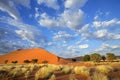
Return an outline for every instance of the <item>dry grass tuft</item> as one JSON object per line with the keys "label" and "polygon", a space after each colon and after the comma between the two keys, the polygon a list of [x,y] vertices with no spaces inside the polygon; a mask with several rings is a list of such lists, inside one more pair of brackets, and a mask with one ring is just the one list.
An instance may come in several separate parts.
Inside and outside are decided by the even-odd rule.
{"label": "dry grass tuft", "polygon": [[97,66],[96,69],[97,71],[102,73],[107,74],[114,71],[114,70],[111,66],[101,65],[99,66]]}
{"label": "dry grass tuft", "polygon": [[74,68],[75,75],[76,74],[81,74],[87,76],[91,75],[90,74],[90,69],[88,67],[84,66],[78,66]]}
{"label": "dry grass tuft", "polygon": [[95,72],[91,78],[88,80],[108,80],[107,76],[101,73]]}

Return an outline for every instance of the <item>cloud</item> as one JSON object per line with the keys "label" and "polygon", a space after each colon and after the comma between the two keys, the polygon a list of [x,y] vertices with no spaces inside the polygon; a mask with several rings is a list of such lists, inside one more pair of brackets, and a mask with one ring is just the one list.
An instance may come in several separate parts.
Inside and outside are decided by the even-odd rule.
{"label": "cloud", "polygon": [[79,48],[84,49],[88,48],[89,47],[88,44],[82,44],[84,45],[79,45]]}
{"label": "cloud", "polygon": [[45,27],[50,28],[58,27],[59,26],[59,22],[54,18],[52,18],[45,13],[43,13],[42,15],[41,13],[41,18],[38,22],[40,25]]}
{"label": "cloud", "polygon": [[59,31],[58,33],[53,36],[53,40],[62,40],[63,42],[70,41],[74,39],[74,36],[70,34],[65,31]]}
{"label": "cloud", "polygon": [[99,30],[93,33],[93,35],[97,38],[105,39],[106,41],[106,39],[111,40],[111,39],[115,40],[116,39],[120,39],[120,35],[118,34],[113,33],[109,33],[106,29],[101,29],[103,30]]}
{"label": "cloud", "polygon": [[118,51],[120,48],[120,46],[116,45],[110,45],[108,44],[104,43],[96,50],[94,51],[99,52],[111,52]]}
{"label": "cloud", "polygon": [[6,12],[12,17],[15,19],[20,19],[20,15],[19,12],[16,7],[16,3],[17,3],[24,6],[28,8],[30,8],[30,0],[0,0],[0,10],[4,12]]}
{"label": "cloud", "polygon": [[58,6],[57,0],[37,0],[37,3],[40,4],[45,4],[45,6],[58,10],[59,8],[59,4]]}
{"label": "cloud", "polygon": [[65,3],[65,8],[77,9],[84,6],[87,1],[88,0],[66,0]]}
{"label": "cloud", "polygon": [[[80,29],[81,27],[82,25],[83,27],[84,21],[84,17],[85,17],[84,13],[80,7],[84,6],[87,1],[88,0],[66,0],[64,3],[65,10],[64,8],[63,10],[60,14],[56,14],[56,16],[53,16],[49,15],[45,12],[44,12],[41,14],[37,13],[39,12],[37,10],[35,14],[35,20],[36,18],[38,22],[41,26],[49,28],[68,28],[72,30]],[[37,0],[38,4],[44,4],[49,7],[56,8],[56,6],[52,5],[53,6],[49,6],[50,3],[49,0]],[[53,3],[57,5],[57,1],[56,0],[52,0],[51,4],[53,4]],[[72,9],[73,8],[75,9]]]}
{"label": "cloud", "polygon": [[93,25],[95,28],[104,27],[112,27],[110,26],[120,25],[120,20],[114,19],[106,21],[95,21],[94,20]]}
{"label": "cloud", "polygon": [[1,10],[8,13],[9,15],[15,19],[19,19],[20,17],[19,18],[19,13],[18,12],[14,6],[14,3],[11,1],[7,1],[1,0],[0,3],[0,10]]}
{"label": "cloud", "polygon": [[[3,29],[4,31],[0,33],[1,34],[0,36],[2,39],[3,41],[5,38],[6,43],[7,41],[6,42],[7,38],[9,41],[7,42],[11,41],[9,44],[13,45],[14,42],[16,46],[17,45],[17,46],[18,48],[20,47],[25,48],[40,47],[45,47],[47,45],[47,41],[46,37],[42,34],[41,29],[40,31],[37,27],[27,24],[26,24],[20,21],[17,21],[17,20],[6,17],[2,17],[1,19],[0,17],[0,21],[6,25],[11,27],[12,29],[13,30],[9,30],[9,31],[5,29],[5,25]],[[20,43],[18,46],[17,43],[19,43],[15,41],[22,41],[22,44],[24,43],[24,45],[20,45]],[[5,46],[5,43],[3,48],[7,46],[9,45],[7,44]],[[13,35],[8,35],[8,34],[12,34]],[[6,36],[6,38],[4,37],[2,36]],[[6,34],[4,32],[5,30]],[[12,48],[11,50],[13,50]]]}
{"label": "cloud", "polygon": [[107,36],[108,33],[107,30],[103,29],[104,30],[99,30],[93,33],[95,36],[95,37],[99,38],[103,38]]}
{"label": "cloud", "polygon": [[11,0],[14,1],[16,3],[17,3],[25,7],[30,8],[31,8],[30,4],[31,0]]}
{"label": "cloud", "polygon": [[39,21],[38,19],[38,23],[42,26],[49,28],[59,28],[57,27],[61,28],[59,27],[65,27],[69,28],[73,30],[73,29],[77,29],[80,28],[83,23],[84,17],[84,12],[83,11],[79,9],[79,10],[74,11],[74,12],[71,10],[66,10],[61,14],[57,17],[51,17],[49,16],[45,13],[41,14],[41,17]]}
{"label": "cloud", "polygon": [[81,25],[83,25],[84,16],[84,12],[80,9],[74,11],[70,10],[65,10],[61,15],[60,22],[64,23],[66,23],[61,25],[64,25],[71,29],[77,29],[81,27]]}

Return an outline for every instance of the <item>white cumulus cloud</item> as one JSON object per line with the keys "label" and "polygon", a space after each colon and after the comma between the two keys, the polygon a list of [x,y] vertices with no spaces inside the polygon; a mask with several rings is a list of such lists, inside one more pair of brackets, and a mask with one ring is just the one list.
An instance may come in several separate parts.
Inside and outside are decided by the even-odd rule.
{"label": "white cumulus cloud", "polygon": [[87,1],[88,0],[66,0],[65,3],[65,8],[69,8],[76,9],[77,7],[77,9],[84,6]]}
{"label": "white cumulus cloud", "polygon": [[59,4],[58,6],[57,0],[37,0],[37,3],[40,4],[44,4],[48,7],[58,10],[59,8]]}

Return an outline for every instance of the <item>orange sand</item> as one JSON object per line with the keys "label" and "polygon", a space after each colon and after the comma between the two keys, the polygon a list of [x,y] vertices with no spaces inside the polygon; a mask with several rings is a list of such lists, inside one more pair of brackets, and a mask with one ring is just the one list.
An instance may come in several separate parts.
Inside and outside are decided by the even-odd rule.
{"label": "orange sand", "polygon": [[31,49],[27,49],[14,51],[4,55],[0,56],[0,63],[4,63],[5,60],[8,60],[8,63],[12,63],[10,62],[17,60],[19,64],[20,63],[24,63],[24,60],[27,60],[38,59],[38,63],[42,63],[40,62],[47,60],[48,62],[49,63],[54,64],[58,64],[58,57],[56,55],[52,54],[49,52],[41,48],[35,48]]}

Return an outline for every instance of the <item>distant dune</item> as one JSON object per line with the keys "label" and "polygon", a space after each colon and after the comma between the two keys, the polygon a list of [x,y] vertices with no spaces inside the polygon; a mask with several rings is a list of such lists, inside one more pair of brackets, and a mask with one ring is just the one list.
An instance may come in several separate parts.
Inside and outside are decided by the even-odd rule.
{"label": "distant dune", "polygon": [[48,61],[48,63],[54,64],[58,64],[58,57],[55,55],[41,48],[35,48],[31,49],[27,49],[19,50],[21,49],[5,54],[6,55],[1,55],[0,58],[0,63],[4,63],[6,59],[7,61],[8,59],[8,63],[11,63],[13,61],[18,61],[18,63],[24,63],[24,60],[27,60],[38,59],[38,63],[42,63],[44,61]]}

